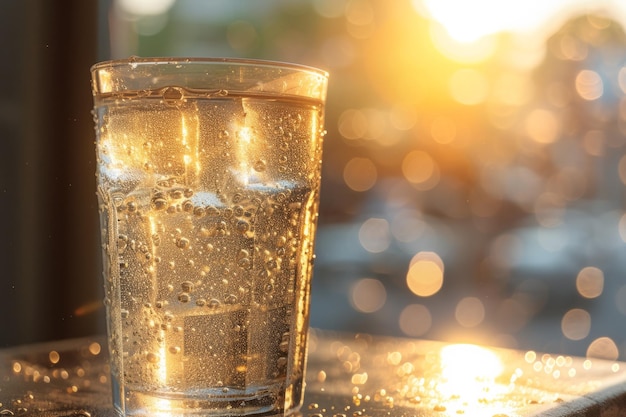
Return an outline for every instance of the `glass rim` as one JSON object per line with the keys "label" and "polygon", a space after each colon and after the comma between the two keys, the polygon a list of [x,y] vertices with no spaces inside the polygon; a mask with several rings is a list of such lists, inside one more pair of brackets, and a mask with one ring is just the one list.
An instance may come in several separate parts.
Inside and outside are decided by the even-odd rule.
{"label": "glass rim", "polygon": [[92,65],[90,69],[91,72],[97,71],[103,69],[116,67],[135,63],[140,64],[166,65],[187,64],[233,64],[245,66],[252,66],[280,68],[295,70],[314,73],[329,78],[329,72],[322,69],[307,65],[275,60],[228,57],[147,57],[131,56],[127,58],[100,61]]}
{"label": "glass rim", "polygon": [[127,95],[137,92],[157,91],[170,87],[180,87],[190,91],[217,92],[248,95],[266,95],[278,97],[288,97],[310,99],[325,103],[329,75],[326,71],[305,65],[259,59],[199,57],[195,58],[175,57],[131,57],[124,59],[104,61],[94,64],[91,68],[93,97],[101,98],[119,95]]}

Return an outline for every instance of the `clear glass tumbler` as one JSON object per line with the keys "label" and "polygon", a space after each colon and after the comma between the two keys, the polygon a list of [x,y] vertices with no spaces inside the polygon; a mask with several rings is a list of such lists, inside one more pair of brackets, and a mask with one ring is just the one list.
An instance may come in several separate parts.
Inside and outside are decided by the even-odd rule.
{"label": "clear glass tumbler", "polygon": [[321,70],[292,64],[239,59],[130,59],[98,63],[91,68],[95,110],[98,194],[104,263],[105,299],[115,407],[125,415],[272,415],[294,412],[302,404],[314,238],[318,208],[323,131],[323,114],[328,74]]}

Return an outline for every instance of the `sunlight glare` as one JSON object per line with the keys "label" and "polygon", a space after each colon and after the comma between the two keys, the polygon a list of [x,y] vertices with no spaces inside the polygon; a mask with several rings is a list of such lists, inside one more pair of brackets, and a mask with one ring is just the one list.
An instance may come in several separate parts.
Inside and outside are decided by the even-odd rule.
{"label": "sunlight glare", "polygon": [[416,10],[425,10],[434,19],[443,25],[452,38],[461,43],[470,43],[486,36],[505,31],[530,31],[540,26],[546,21],[550,20],[554,15],[568,4],[568,0],[551,0],[528,2],[505,2],[497,0],[478,0],[470,2],[463,0],[413,0]]}
{"label": "sunlight glare", "polygon": [[453,395],[460,395],[471,398],[476,398],[480,395],[485,395],[486,390],[495,395],[496,387],[495,379],[502,374],[504,366],[501,360],[493,351],[476,345],[466,344],[455,344],[443,347],[440,354],[443,384],[438,388],[443,392]]}

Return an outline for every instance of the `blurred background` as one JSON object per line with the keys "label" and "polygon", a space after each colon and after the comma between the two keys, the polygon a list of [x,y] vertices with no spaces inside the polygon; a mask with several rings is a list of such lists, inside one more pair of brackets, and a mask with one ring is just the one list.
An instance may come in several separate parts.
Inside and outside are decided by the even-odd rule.
{"label": "blurred background", "polygon": [[626,360],[626,4],[620,0],[271,0],[260,2],[221,0],[146,0],[66,1],[62,7],[40,0],[1,3],[0,36],[4,60],[0,66],[0,347],[104,332],[97,213],[89,67],[98,60],[138,56],[215,56],[256,58],[295,62],[323,68],[331,73],[327,109],[323,181],[312,305],[311,325],[321,328],[492,345]]}

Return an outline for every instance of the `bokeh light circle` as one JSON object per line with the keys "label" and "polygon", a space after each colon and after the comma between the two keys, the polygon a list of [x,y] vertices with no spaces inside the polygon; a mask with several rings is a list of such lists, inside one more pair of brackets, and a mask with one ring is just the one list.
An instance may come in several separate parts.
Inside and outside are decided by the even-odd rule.
{"label": "bokeh light circle", "polygon": [[371,278],[364,278],[357,281],[352,287],[350,293],[350,302],[354,309],[363,313],[372,313],[381,309],[385,304],[387,297],[387,293],[385,288],[381,281]]}
{"label": "bokeh light circle", "polygon": [[460,300],[455,309],[455,318],[460,325],[464,327],[476,327],[485,320],[485,308],[481,300],[475,297],[465,297]]}
{"label": "bokeh light circle", "polygon": [[596,267],[589,266],[582,269],[579,272],[576,279],[576,287],[579,294],[585,298],[596,298],[602,294],[604,286],[604,276],[603,271]]}
{"label": "bokeh light circle", "polygon": [[410,304],[404,308],[400,314],[399,323],[400,328],[404,334],[414,337],[418,337],[423,335],[430,330],[432,323],[432,317],[430,311],[427,307],[420,304]]}
{"label": "bokeh light circle", "polygon": [[591,315],[585,310],[577,308],[573,308],[565,313],[561,321],[561,329],[564,336],[571,340],[581,340],[587,337],[589,334],[591,326]]}
{"label": "bokeh light circle", "polygon": [[423,297],[428,297],[435,294],[442,288],[444,279],[444,267],[440,257],[435,252],[420,252],[412,258],[406,278],[408,288],[416,295]]}
{"label": "bokeh light circle", "polygon": [[586,355],[589,358],[596,358],[610,360],[616,360],[619,355],[619,350],[615,342],[611,338],[607,337],[600,337],[591,342],[587,350]]}

